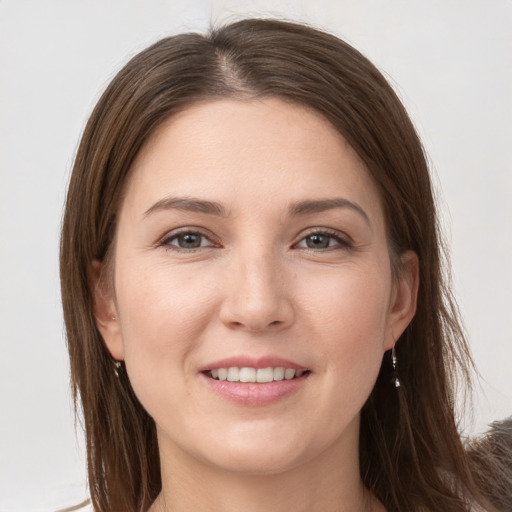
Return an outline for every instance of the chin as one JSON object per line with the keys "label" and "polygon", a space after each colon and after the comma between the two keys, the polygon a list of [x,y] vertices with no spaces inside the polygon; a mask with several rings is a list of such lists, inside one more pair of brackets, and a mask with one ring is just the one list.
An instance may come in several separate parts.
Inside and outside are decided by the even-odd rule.
{"label": "chin", "polygon": [[285,432],[276,425],[273,429],[268,430],[256,429],[247,429],[243,432],[236,432],[229,428],[223,435],[210,438],[207,444],[203,444],[201,458],[210,465],[227,471],[250,475],[268,475],[282,473],[293,469],[313,458],[319,453],[325,450],[325,446],[316,440],[311,440],[307,432]]}
{"label": "chin", "polygon": [[286,472],[295,468],[301,465],[305,458],[304,454],[296,452],[298,450],[283,450],[279,447],[273,450],[267,445],[266,450],[256,447],[249,447],[239,450],[233,447],[225,447],[224,453],[215,458],[209,453],[210,464],[229,472],[254,476],[258,476],[273,475]]}

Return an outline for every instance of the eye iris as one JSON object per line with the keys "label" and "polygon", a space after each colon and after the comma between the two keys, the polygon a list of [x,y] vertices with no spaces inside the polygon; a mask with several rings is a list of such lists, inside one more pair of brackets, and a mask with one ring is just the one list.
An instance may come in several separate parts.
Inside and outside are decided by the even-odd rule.
{"label": "eye iris", "polygon": [[317,234],[314,234],[307,237],[306,242],[308,248],[315,248],[313,249],[325,248],[329,247],[329,241],[330,237],[328,236],[321,235]]}
{"label": "eye iris", "polygon": [[201,246],[201,235],[190,233],[179,235],[177,239],[178,243],[181,248],[196,248]]}

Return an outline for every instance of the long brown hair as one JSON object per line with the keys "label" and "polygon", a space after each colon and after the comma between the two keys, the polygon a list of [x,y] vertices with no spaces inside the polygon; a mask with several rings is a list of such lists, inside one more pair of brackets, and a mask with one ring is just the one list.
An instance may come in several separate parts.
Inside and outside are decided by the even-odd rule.
{"label": "long brown hair", "polygon": [[[61,271],[62,293],[75,404],[81,404],[87,441],[88,476],[95,511],[146,511],[161,489],[158,449],[154,422],[136,399],[123,366],[115,374],[113,362],[96,327],[89,268],[93,259],[111,260],[116,228],[116,217],[133,160],[144,143],[165,119],[194,102],[223,97],[278,97],[315,109],[331,122],[359,154],[379,188],[384,207],[391,255],[413,250],[420,259],[420,286],[416,316],[396,344],[400,389],[391,385],[393,371],[389,354],[385,354],[376,386],[362,411],[360,443],[360,471],[364,483],[390,511],[468,511],[470,499],[492,509],[480,493],[458,431],[455,411],[456,383],[469,387],[472,362],[449,290],[445,285],[439,231],[428,168],[420,140],[401,102],[377,68],[351,46],[336,37],[307,26],[273,20],[244,20],[212,31],[207,36],[191,33],[165,38],[134,57],[111,82],[92,113],[81,140],[69,186],[61,239]],[[398,273],[398,258],[393,258]]]}

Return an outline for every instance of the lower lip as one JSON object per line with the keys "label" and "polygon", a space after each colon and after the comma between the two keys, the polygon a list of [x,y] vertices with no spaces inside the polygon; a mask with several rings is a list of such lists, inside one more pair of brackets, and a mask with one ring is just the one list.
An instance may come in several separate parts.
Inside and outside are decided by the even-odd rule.
{"label": "lower lip", "polygon": [[204,374],[201,375],[213,391],[223,398],[242,405],[260,406],[274,403],[298,391],[305,383],[310,375],[308,371],[300,377],[289,380],[275,381],[267,383],[247,383],[224,381],[213,379]]}

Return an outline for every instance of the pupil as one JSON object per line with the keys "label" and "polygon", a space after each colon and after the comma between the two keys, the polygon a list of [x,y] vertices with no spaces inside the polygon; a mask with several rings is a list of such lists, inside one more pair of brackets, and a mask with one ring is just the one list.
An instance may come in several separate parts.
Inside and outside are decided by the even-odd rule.
{"label": "pupil", "polygon": [[312,235],[308,237],[307,242],[307,246],[310,248],[327,248],[329,245],[329,237],[320,235]]}
{"label": "pupil", "polygon": [[179,239],[180,243],[179,245],[183,248],[196,248],[200,246],[200,236],[195,234],[184,234],[186,235],[181,235]]}

